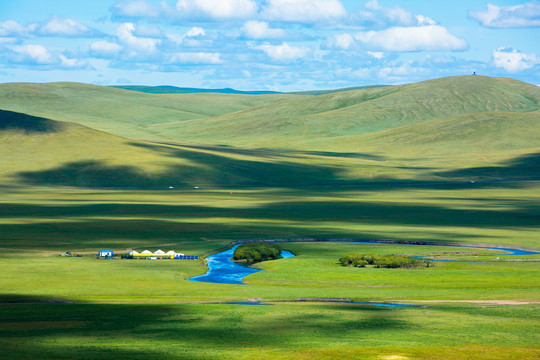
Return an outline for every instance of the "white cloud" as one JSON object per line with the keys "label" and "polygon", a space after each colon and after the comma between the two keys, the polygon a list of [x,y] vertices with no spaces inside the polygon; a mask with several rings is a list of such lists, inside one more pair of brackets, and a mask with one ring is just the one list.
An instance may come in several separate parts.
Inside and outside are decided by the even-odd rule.
{"label": "white cloud", "polygon": [[123,48],[123,47],[116,43],[109,42],[104,40],[100,41],[97,41],[91,44],[90,48],[93,54],[103,57],[109,57],[117,55]]}
{"label": "white cloud", "polygon": [[191,46],[199,46],[202,42],[192,38],[198,38],[206,36],[206,33],[204,29],[200,27],[193,27],[182,35],[175,34],[171,33],[167,34],[167,38],[173,41],[178,45],[183,44]]}
{"label": "white cloud", "polygon": [[61,66],[65,67],[66,68],[70,68],[74,69],[86,67],[88,62],[75,59],[70,59],[63,55],[60,55]]}
{"label": "white cloud", "polygon": [[370,0],[365,4],[365,8],[371,10],[378,10],[382,9],[382,8],[378,2],[377,0]]}
{"label": "white cloud", "polygon": [[146,1],[142,0],[136,0],[132,1],[125,1],[118,3],[114,6],[113,6],[112,10],[116,15],[128,17],[155,17],[159,15],[160,11],[152,4]]}
{"label": "white cloud", "polygon": [[184,35],[187,37],[205,36],[206,34],[205,30],[203,28],[199,27],[193,27]]}
{"label": "white cloud", "polygon": [[419,26],[430,25],[436,25],[437,23],[432,19],[426,16],[420,15],[416,15],[415,17]]}
{"label": "white cloud", "polygon": [[256,46],[252,46],[252,48],[264,51],[268,56],[274,60],[282,62],[286,62],[293,61],[297,60],[306,56],[310,53],[310,49],[302,47],[291,46],[285,42],[281,45],[277,45],[265,44]]}
{"label": "white cloud", "polygon": [[352,49],[357,47],[356,41],[352,34],[344,33],[342,34],[336,34],[328,38],[326,43],[327,47],[334,48],[336,48],[344,50]]}
{"label": "white cloud", "polygon": [[496,67],[502,68],[511,73],[522,71],[531,68],[540,63],[540,58],[533,54],[527,54],[508,47],[501,47],[493,52],[493,62]]}
{"label": "white cloud", "polygon": [[267,0],[266,5],[261,12],[261,16],[266,19],[282,21],[305,22],[311,22],[316,21],[337,19],[346,16],[346,11],[342,4],[339,0]]}
{"label": "white cloud", "polygon": [[385,67],[381,68],[378,72],[378,76],[383,79],[392,80],[396,80],[402,78],[406,78],[412,76],[426,76],[430,74],[430,69],[424,67],[420,64],[414,64],[410,62],[401,64],[397,64],[391,67]]}
{"label": "white cloud", "polygon": [[270,28],[268,22],[256,21],[248,21],[242,26],[242,31],[245,37],[251,39],[279,39],[285,37],[285,31],[281,29],[274,28]]}
{"label": "white cloud", "polygon": [[384,53],[382,52],[375,52],[367,51],[367,54],[374,58],[379,59],[379,60],[384,58]]}
{"label": "white cloud", "polygon": [[33,31],[34,31],[37,26],[36,24],[32,24],[26,27],[13,20],[7,20],[0,23],[0,36],[4,37],[21,36],[26,36]]}
{"label": "white cloud", "polygon": [[406,52],[411,51],[462,50],[467,48],[466,40],[460,39],[449,33],[445,27],[437,25],[429,25],[431,26],[411,27],[395,27],[381,31],[373,31],[363,32],[356,34],[355,38],[358,43],[369,49],[388,51]]}
{"label": "white cloud", "polygon": [[72,19],[63,19],[55,17],[48,22],[39,28],[38,33],[42,35],[51,36],[64,36],[68,37],[87,36],[92,36],[95,32],[84,25]]}
{"label": "white cloud", "polygon": [[370,0],[365,5],[366,10],[361,12],[361,18],[370,22],[380,23],[385,24],[409,26],[415,25],[417,18],[410,12],[398,6],[392,8],[390,7],[384,7],[379,4],[377,0]]}
{"label": "white cloud", "polygon": [[540,3],[536,1],[532,1],[521,5],[507,6],[499,6],[488,3],[486,11],[469,11],[469,17],[478,21],[482,25],[486,27],[499,28],[540,27]]}
{"label": "white cloud", "polygon": [[221,53],[195,52],[184,52],[180,53],[177,53],[172,56],[169,63],[192,64],[218,64],[222,63],[221,57]]}
{"label": "white cloud", "polygon": [[133,34],[136,36],[147,37],[155,38],[159,38],[163,37],[163,34],[160,28],[155,26],[151,26],[143,24],[138,24]]}
{"label": "white cloud", "polygon": [[37,45],[24,45],[14,46],[12,49],[16,55],[14,59],[16,63],[30,63],[42,65],[52,64],[56,62],[54,58],[47,48],[41,45]]}
{"label": "white cloud", "polygon": [[179,17],[186,17],[207,18],[220,20],[231,19],[246,19],[256,14],[258,7],[254,1],[250,0],[178,0],[176,7]]}
{"label": "white cloud", "polygon": [[133,23],[124,23],[118,27],[116,33],[119,40],[124,44],[128,46],[134,50],[141,51],[145,53],[151,53],[155,51],[157,46],[161,43],[161,40],[157,39],[142,37],[137,37],[133,35],[136,29]]}

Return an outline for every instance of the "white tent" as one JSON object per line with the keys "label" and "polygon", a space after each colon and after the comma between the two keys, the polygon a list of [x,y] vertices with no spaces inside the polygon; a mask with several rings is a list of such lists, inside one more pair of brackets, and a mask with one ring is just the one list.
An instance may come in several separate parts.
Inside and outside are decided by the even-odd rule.
{"label": "white tent", "polygon": [[145,250],[141,252],[141,254],[150,255],[154,254],[148,250]]}
{"label": "white tent", "polygon": [[159,249],[153,253],[155,254],[153,255],[165,255],[165,252]]}
{"label": "white tent", "polygon": [[167,252],[166,255],[172,255],[173,256],[177,254],[173,251],[171,250]]}

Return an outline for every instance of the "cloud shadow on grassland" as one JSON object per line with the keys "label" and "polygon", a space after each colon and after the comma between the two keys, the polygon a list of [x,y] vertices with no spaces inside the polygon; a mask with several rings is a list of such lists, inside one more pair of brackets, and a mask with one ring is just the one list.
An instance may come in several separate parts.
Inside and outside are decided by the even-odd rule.
{"label": "cloud shadow on grassland", "polygon": [[309,186],[327,184],[343,183],[342,171],[339,167],[330,166],[301,164],[286,162],[271,162],[239,159],[197,151],[181,150],[175,150],[173,155],[164,153],[168,156],[189,160],[193,165],[170,166],[167,170],[157,174],[145,173],[133,166],[114,166],[108,165],[101,161],[80,161],[67,163],[52,169],[41,171],[29,171],[17,173],[14,178],[23,183],[41,185],[55,185],[89,187],[127,187],[138,188],[183,187],[203,186],[210,187],[269,187],[273,186],[294,188],[300,186]]}
{"label": "cloud shadow on grassland", "polygon": [[23,131],[26,133],[52,133],[61,131],[65,126],[62,122],[54,121],[48,119],[11,111],[0,110],[0,131],[11,130]]}
{"label": "cloud shadow on grassland", "polygon": [[[254,348],[270,349],[276,346],[287,349],[294,349],[297,341],[330,342],[345,337],[352,340],[358,331],[371,331],[390,332],[411,328],[407,321],[395,316],[391,309],[370,308],[354,309],[336,307],[325,313],[319,312],[315,318],[312,313],[302,307],[270,321],[265,317],[265,309],[259,308],[259,312],[252,312],[249,307],[229,305],[153,305],[49,303],[55,299],[21,295],[2,295],[0,301],[8,305],[0,306],[0,343],[5,354],[17,354],[17,359],[33,359],[42,358],[69,359],[83,357],[90,360],[114,357],[116,359],[157,359],[170,358],[195,360],[209,357],[200,354],[234,354],[238,351],[249,351]],[[149,348],[148,341],[152,341],[156,345]]]}
{"label": "cloud shadow on grassland", "polygon": [[109,203],[46,205],[7,203],[0,204],[0,218],[6,219],[26,217],[70,219],[85,218],[90,222],[96,217],[105,218],[121,223],[121,220],[132,221],[128,218],[146,219],[161,222],[181,220],[189,223],[190,219],[218,218],[231,219],[230,226],[234,226],[234,219],[289,221],[296,223],[338,222],[349,223],[362,223],[386,225],[413,225],[494,227],[517,226],[531,227],[540,222],[540,207],[535,199],[528,200],[520,199],[515,200],[505,199],[501,201],[501,207],[472,208],[452,207],[444,204],[424,203],[379,202],[359,200],[355,201],[347,200],[343,201],[333,200],[329,201],[311,200],[309,198],[303,201],[288,201],[265,203],[244,208],[232,208],[225,206],[182,205],[135,203]]}
{"label": "cloud shadow on grassland", "polygon": [[[191,188],[195,186],[210,188],[253,187],[274,187],[296,189],[311,187],[338,187],[347,186],[370,187],[379,191],[399,191],[411,188],[430,189],[453,189],[489,187],[511,188],[522,186],[515,181],[526,180],[540,180],[540,154],[532,154],[502,163],[498,166],[482,168],[460,169],[452,171],[433,173],[431,169],[423,167],[396,166],[393,173],[391,165],[377,162],[369,165],[373,169],[382,171],[386,178],[372,178],[351,177],[350,170],[355,169],[352,165],[345,167],[328,164],[331,158],[349,158],[354,157],[371,160],[381,160],[375,155],[363,154],[312,152],[313,156],[324,157],[325,164],[294,162],[294,158],[305,158],[309,152],[305,152],[284,154],[281,150],[248,150],[232,148],[150,144],[142,143],[130,143],[136,146],[169,158],[186,160],[190,164],[172,165],[160,173],[148,173],[134,166],[113,166],[101,161],[77,161],[65,163],[55,168],[41,171],[27,171],[14,174],[14,178],[20,183],[38,185],[151,189],[167,188],[171,186],[178,188]],[[405,170],[409,175],[416,174],[419,179],[427,177],[435,180],[395,179],[391,177]],[[235,155],[249,155],[253,158],[236,158]],[[478,183],[472,184],[473,179]]]}
{"label": "cloud shadow on grassland", "polygon": [[[211,243],[219,247],[232,240],[257,238],[342,237],[376,240],[403,240],[404,234],[384,232],[384,226],[424,227],[420,239],[416,239],[413,234],[407,235],[407,240],[418,240],[429,242],[470,242],[474,236],[465,231],[438,233],[436,228],[480,228],[489,229],[518,228],[535,228],[540,221],[540,208],[537,201],[511,200],[505,199],[502,208],[473,209],[448,207],[444,205],[354,201],[311,201],[279,202],[244,208],[210,207],[206,206],[132,203],[128,204],[103,203],[99,204],[36,205],[32,204],[0,204],[0,217],[4,223],[0,225],[0,243],[3,247],[26,248],[55,248],[59,246],[82,249],[94,247],[105,241],[109,247],[120,248],[157,245],[204,238],[217,239]],[[363,224],[381,226],[381,231],[366,232],[349,230]],[[17,223],[10,220],[20,218],[51,219],[34,223]]]}
{"label": "cloud shadow on grassland", "polygon": [[[245,149],[224,145],[190,145],[174,143],[160,142],[158,143],[188,149],[203,150],[217,152],[228,154],[232,154],[263,157],[272,157],[295,158],[312,156],[361,159],[366,160],[381,161],[388,160],[384,156],[372,154],[352,152],[315,151],[303,150],[273,149],[267,148],[249,149]],[[141,146],[141,143],[131,143],[135,146]]]}
{"label": "cloud shadow on grassland", "polygon": [[492,166],[467,168],[438,173],[436,175],[452,179],[471,179],[475,180],[490,179],[513,180],[540,180],[540,152],[523,155],[503,162],[498,166]]}

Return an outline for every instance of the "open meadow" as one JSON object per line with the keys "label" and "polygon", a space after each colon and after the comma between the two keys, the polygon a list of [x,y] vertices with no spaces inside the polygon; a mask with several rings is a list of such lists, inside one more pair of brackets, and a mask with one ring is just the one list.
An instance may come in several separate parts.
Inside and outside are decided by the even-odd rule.
{"label": "open meadow", "polygon": [[[496,359],[536,359],[540,358],[540,255],[505,255],[505,251],[474,248],[478,246],[540,250],[540,89],[514,80],[467,76],[406,85],[321,93],[260,95],[187,93],[155,94],[79,84],[2,84],[0,90],[0,345],[9,359],[108,359],[184,359]],[[205,283],[188,280],[207,271],[203,257],[226,249],[231,243],[252,240],[288,240],[280,245],[297,256],[254,264],[264,270],[246,277],[243,285]],[[395,269],[342,267],[338,258],[351,253],[415,255],[458,262],[433,261],[433,268]],[[125,255],[131,250],[172,250],[201,257],[197,260],[98,260],[95,253],[103,248]],[[363,302],[421,305],[413,307],[366,306]],[[307,241],[354,238],[372,243]],[[248,302],[264,305],[215,304]],[[59,255],[68,251],[81,257]]]}

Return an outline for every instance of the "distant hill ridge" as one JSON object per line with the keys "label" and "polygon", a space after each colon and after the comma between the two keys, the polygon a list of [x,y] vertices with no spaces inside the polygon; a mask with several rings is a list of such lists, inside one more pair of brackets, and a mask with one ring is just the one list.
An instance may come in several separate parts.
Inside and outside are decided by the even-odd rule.
{"label": "distant hill ridge", "polygon": [[178,87],[167,85],[156,86],[134,85],[119,85],[115,86],[110,86],[112,87],[126,90],[135,91],[146,93],[161,94],[196,93],[213,93],[232,94],[255,95],[276,94],[280,92],[272,91],[245,91],[237,90],[230,88],[214,89],[196,88],[182,87]]}
{"label": "distant hill ridge", "polygon": [[[181,87],[166,85],[156,86],[134,85],[118,85],[110,87],[121,89],[146,93],[161,94],[195,93],[212,93],[233,94],[254,95],[283,94],[283,92],[261,90],[259,91],[247,91],[237,90],[229,88],[216,89]],[[370,86],[362,86],[327,90],[299,91],[286,93],[288,94],[309,95],[317,95],[352,90],[374,88],[387,86],[385,85],[374,85]]]}

